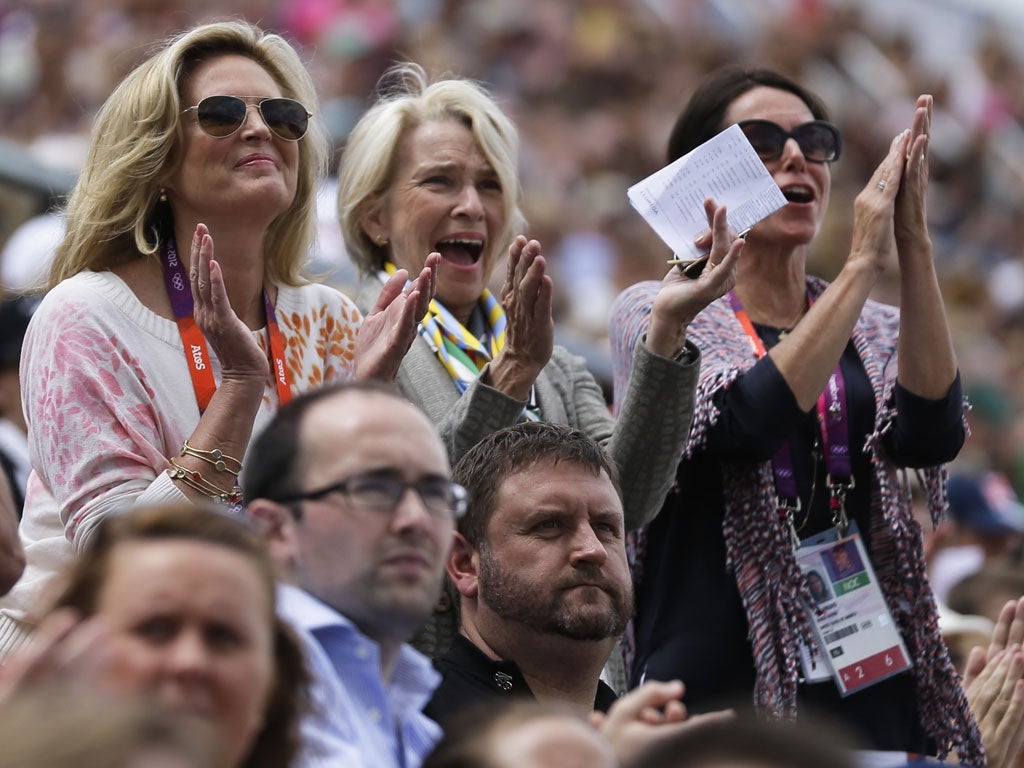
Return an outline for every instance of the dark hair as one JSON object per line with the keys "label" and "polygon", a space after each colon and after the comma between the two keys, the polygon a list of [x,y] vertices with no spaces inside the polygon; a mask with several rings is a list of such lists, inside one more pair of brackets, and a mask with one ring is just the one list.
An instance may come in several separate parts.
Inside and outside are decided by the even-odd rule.
{"label": "dark hair", "polygon": [[[300,465],[300,437],[303,420],[310,409],[321,401],[350,392],[377,393],[406,401],[395,386],[372,380],[336,382],[301,394],[282,407],[252,443],[247,453],[245,470],[240,480],[246,505],[259,498],[275,501],[299,493],[297,469]],[[293,510],[297,516],[300,512],[296,504]]]}
{"label": "dark hair", "polygon": [[854,746],[848,736],[831,723],[814,718],[797,721],[765,721],[748,714],[729,719],[705,723],[681,732],[676,738],[661,740],[646,751],[636,764],[637,768],[698,768],[738,763],[777,768],[855,768],[852,753]]}
{"label": "dark hair", "polygon": [[309,676],[301,647],[293,632],[276,614],[276,586],[275,569],[261,536],[241,518],[234,517],[216,507],[183,504],[142,508],[106,519],[99,527],[94,542],[71,566],[64,590],[53,608],[72,607],[85,617],[95,614],[103,587],[109,575],[111,562],[118,547],[130,543],[169,540],[187,540],[216,545],[240,554],[253,563],[261,577],[271,610],[267,619],[272,625],[275,679],[262,728],[241,768],[271,768],[290,764],[299,751],[299,721],[309,706]]}
{"label": "dark hair", "polygon": [[485,437],[466,453],[453,469],[453,480],[467,488],[470,500],[468,512],[459,522],[458,529],[472,546],[479,549],[485,538],[485,531],[494,510],[496,496],[506,478],[539,461],[570,462],[591,469],[596,476],[603,470],[608,474],[621,500],[617,471],[609,457],[599,444],[582,431],[561,425],[544,422],[526,422],[501,429]]}
{"label": "dark hair", "polygon": [[714,72],[704,80],[691,95],[673,128],[668,142],[667,160],[670,164],[728,127],[723,124],[725,113],[734,101],[747,92],[761,86],[782,90],[794,94],[806,104],[815,119],[829,120],[828,112],[823,102],[814,94],[781,73],[764,69],[747,70],[734,68],[725,68]]}
{"label": "dark hair", "polygon": [[565,705],[554,702],[541,702],[531,698],[481,701],[458,712],[445,722],[444,734],[431,753],[422,764],[422,768],[491,768],[497,763],[494,741],[509,731],[536,721],[551,718],[568,718],[586,722]]}

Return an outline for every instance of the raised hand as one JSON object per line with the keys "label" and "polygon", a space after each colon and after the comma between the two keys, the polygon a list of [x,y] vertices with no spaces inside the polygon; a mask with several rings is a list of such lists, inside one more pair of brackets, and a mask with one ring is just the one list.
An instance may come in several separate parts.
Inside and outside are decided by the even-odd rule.
{"label": "raised hand", "polygon": [[988,652],[990,657],[996,653],[1012,645],[1024,645],[1024,597],[1007,602],[1002,609],[995,625]]}
{"label": "raised hand", "polygon": [[648,751],[674,739],[684,732],[711,722],[718,722],[735,716],[732,711],[721,711],[688,717],[685,706],[680,700],[684,690],[684,684],[678,680],[665,682],[650,681],[625,694],[613,704],[606,715],[596,712],[590,717],[590,722],[599,729],[612,746],[617,757],[624,768],[643,762]]}
{"label": "raised hand", "polygon": [[709,239],[711,249],[706,267],[696,280],[686,277],[681,270],[673,267],[663,279],[661,287],[654,300],[646,344],[651,351],[666,357],[674,357],[682,350],[688,325],[704,307],[734,287],[736,279],[736,266],[745,241],[729,231],[727,221],[727,209],[708,198],[704,204],[710,230],[697,244],[706,246]]}
{"label": "raised hand", "polygon": [[992,768],[1008,768],[1024,763],[1021,748],[1024,743],[1024,656],[1019,645],[1013,644],[987,657],[984,649],[979,646],[973,649],[968,661],[965,677],[965,690],[971,710],[978,723],[988,764]]}
{"label": "raised hand", "polygon": [[70,687],[80,687],[84,690],[94,690],[96,684],[111,667],[113,655],[109,631],[98,617],[82,620],[76,611],[66,608],[54,611],[42,621],[29,642],[6,659],[0,674],[0,706],[23,692],[27,692],[47,683],[59,682]]}
{"label": "raised hand", "polygon": [[249,329],[241,320],[230,305],[221,268],[214,256],[214,243],[206,225],[199,223],[191,241],[189,280],[193,297],[195,322],[221,364],[223,379],[253,380],[263,384],[269,374],[269,362],[266,354],[254,339]]}
{"label": "raised hand", "polygon": [[894,230],[898,251],[902,255],[908,247],[926,243],[928,239],[925,199],[928,181],[927,151],[933,107],[933,98],[929,95],[920,95],[917,100],[913,122],[908,141],[903,175],[895,201],[895,211]]}
{"label": "raised hand", "polygon": [[416,337],[419,323],[425,315],[436,289],[436,272],[441,262],[441,255],[435,252],[428,256],[420,273],[415,280],[409,281],[407,270],[398,269],[386,283],[375,305],[360,327],[356,342],[356,378],[361,379],[376,379],[388,382],[394,381],[402,361]]}
{"label": "raised hand", "polygon": [[964,687],[969,688],[988,662],[1010,646],[1024,646],[1024,596],[1016,600],[1011,600],[1004,604],[994,626],[988,648],[975,647],[970,654],[964,677]]}
{"label": "raised hand", "polygon": [[885,270],[891,262],[895,248],[894,225],[894,211],[897,194],[900,190],[910,136],[910,130],[905,130],[892,139],[888,153],[872,175],[868,183],[855,200],[851,260],[867,260],[880,272]]}
{"label": "raised hand", "polygon": [[539,242],[520,235],[515,238],[510,247],[505,280],[499,296],[506,315],[506,335],[504,347],[486,369],[484,382],[519,400],[526,400],[537,376],[550,359],[553,350],[554,326],[552,315],[552,280],[546,273],[546,264]]}
{"label": "raised hand", "polygon": [[976,646],[970,654],[965,668],[963,686],[971,708],[980,729],[988,763],[993,768],[1024,767],[1024,654],[1020,648],[1024,638],[1024,598],[1008,601],[1001,610],[987,648]]}

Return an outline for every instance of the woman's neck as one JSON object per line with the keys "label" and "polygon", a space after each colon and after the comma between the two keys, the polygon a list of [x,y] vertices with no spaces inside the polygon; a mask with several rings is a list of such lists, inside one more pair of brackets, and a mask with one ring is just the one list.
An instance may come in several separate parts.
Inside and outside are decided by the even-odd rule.
{"label": "woman's neck", "polygon": [[738,266],[735,292],[751,320],[755,323],[788,330],[803,316],[807,308],[807,296],[805,262],[803,249],[793,251],[769,253],[745,251]]}

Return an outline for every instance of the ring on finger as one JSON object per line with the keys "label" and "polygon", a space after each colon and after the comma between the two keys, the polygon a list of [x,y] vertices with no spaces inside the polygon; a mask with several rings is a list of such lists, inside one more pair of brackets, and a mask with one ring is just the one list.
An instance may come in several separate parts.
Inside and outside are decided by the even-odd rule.
{"label": "ring on finger", "polygon": [[887,185],[887,181],[884,179],[880,179],[877,183],[877,187],[880,191],[884,191]]}

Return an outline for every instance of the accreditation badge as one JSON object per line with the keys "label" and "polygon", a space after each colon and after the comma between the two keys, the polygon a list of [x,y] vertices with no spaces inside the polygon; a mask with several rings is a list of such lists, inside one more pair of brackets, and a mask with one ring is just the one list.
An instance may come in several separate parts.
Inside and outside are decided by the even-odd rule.
{"label": "accreditation badge", "polygon": [[831,676],[844,697],[910,668],[912,664],[905,645],[894,623],[856,526],[852,524],[847,535],[840,537],[835,528],[805,540],[796,551],[797,562],[806,575],[814,604],[808,607],[817,638],[817,647],[800,649],[805,682],[818,682]]}

